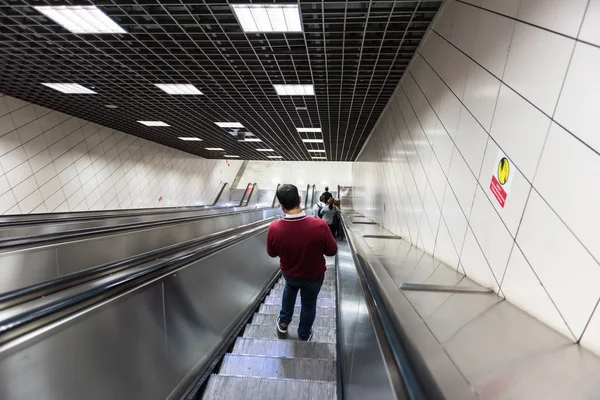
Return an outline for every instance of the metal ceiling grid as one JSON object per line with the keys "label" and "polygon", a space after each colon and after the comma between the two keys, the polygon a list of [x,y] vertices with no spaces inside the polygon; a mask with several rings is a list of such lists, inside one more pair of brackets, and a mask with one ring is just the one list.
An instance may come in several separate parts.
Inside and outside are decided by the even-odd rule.
{"label": "metal ceiling grid", "polygon": [[[299,1],[304,33],[244,33],[229,5],[248,1],[200,0],[100,0],[94,3],[123,28],[128,34],[74,35],[41,14],[31,6],[50,5],[49,1],[0,0],[0,92],[32,102],[206,158],[222,158],[224,154],[236,154],[245,159],[266,159],[270,155],[282,155],[284,160],[311,160],[311,156],[324,156],[307,150],[325,149],[328,161],[350,161],[354,160],[401,77],[442,1],[317,1],[313,0]],[[75,82],[96,90],[96,95],[67,95],[42,87],[41,82]],[[205,95],[193,96],[170,95],[154,87],[155,83],[187,83],[195,85]],[[315,96],[277,96],[272,84],[314,84]],[[238,122],[263,142],[241,142],[213,122]],[[171,127],[145,127],[137,120],[162,120]],[[298,133],[295,127],[321,127],[323,133]],[[177,137],[197,136],[204,141],[184,142]],[[302,138],[322,138],[325,143],[303,143]],[[223,147],[227,152],[206,151],[205,147]],[[257,152],[256,148],[273,148],[273,153]],[[82,5],[91,3],[68,1],[60,4]],[[117,105],[117,109],[106,108],[108,104]],[[287,5],[291,2],[270,1]]]}

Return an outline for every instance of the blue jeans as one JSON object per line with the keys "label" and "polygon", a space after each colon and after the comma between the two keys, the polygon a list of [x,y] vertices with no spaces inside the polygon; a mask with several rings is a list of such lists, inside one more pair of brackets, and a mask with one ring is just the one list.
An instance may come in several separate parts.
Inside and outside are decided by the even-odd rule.
{"label": "blue jeans", "polygon": [[286,282],[282,298],[282,306],[279,317],[281,323],[289,324],[292,320],[298,291],[300,291],[301,301],[301,310],[298,331],[299,338],[308,338],[316,315],[317,298],[324,280],[324,276],[318,278],[306,279],[290,277],[283,274]]}

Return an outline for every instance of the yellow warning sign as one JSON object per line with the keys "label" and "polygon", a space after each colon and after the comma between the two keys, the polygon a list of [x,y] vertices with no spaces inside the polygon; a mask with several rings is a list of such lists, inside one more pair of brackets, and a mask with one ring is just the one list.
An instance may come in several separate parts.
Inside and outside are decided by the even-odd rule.
{"label": "yellow warning sign", "polygon": [[503,157],[499,162],[498,164],[497,171],[498,180],[501,185],[505,185],[509,178],[510,174],[510,164],[507,158]]}

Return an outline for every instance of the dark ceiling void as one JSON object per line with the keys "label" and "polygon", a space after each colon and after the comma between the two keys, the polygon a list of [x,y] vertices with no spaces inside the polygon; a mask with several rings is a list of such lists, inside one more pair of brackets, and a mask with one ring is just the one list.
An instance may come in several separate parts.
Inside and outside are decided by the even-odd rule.
{"label": "dark ceiling void", "polygon": [[[300,4],[303,32],[275,33],[245,33],[232,10],[231,4],[245,4],[251,1],[193,0],[99,0],[93,3],[65,1],[64,5],[95,5],[128,33],[122,34],[73,34],[32,7],[58,4],[42,1],[0,0],[0,92],[143,138],[207,158],[222,158],[225,154],[253,160],[266,160],[270,156],[280,156],[289,161],[320,159],[353,162],[403,74],[442,1],[298,1],[270,1],[269,4]],[[273,86],[280,84],[314,84],[315,96],[278,96]],[[76,83],[92,89],[96,94],[64,94],[42,85],[49,82]],[[202,95],[171,95],[154,86],[160,84],[191,84],[201,91]],[[164,121],[169,127],[144,126],[136,121]],[[222,128],[214,122],[238,122],[243,128]],[[299,128],[321,128],[321,132],[297,132]],[[203,141],[180,140],[180,137],[197,137]],[[223,148],[225,152],[209,151],[205,148]],[[273,152],[258,152],[259,148],[270,148]]]}

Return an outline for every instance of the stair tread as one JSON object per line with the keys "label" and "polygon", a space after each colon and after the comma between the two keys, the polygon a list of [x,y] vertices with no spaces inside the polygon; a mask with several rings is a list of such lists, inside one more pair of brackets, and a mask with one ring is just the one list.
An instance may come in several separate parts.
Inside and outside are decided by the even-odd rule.
{"label": "stair tread", "polygon": [[[319,300],[320,299],[334,299],[335,297],[335,293],[328,291],[320,291],[318,295]],[[272,289],[269,294],[269,296],[276,297],[282,297],[283,295],[283,290],[280,290]],[[300,290],[297,295],[297,299],[301,297]]]}
{"label": "stair tread", "polygon": [[[322,286],[320,292],[323,293],[335,293],[335,287],[333,286],[324,286],[326,285]],[[281,291],[285,288],[285,283],[278,283],[273,286],[272,290]]]}
{"label": "stair tread", "polygon": [[[275,326],[277,320],[278,314],[271,314],[255,313],[252,319],[252,323],[256,325],[266,325]],[[336,319],[333,317],[329,317],[317,316],[313,324],[313,327],[333,329],[337,328],[336,327]],[[299,322],[299,314],[295,315],[290,324],[290,329],[297,329]]]}
{"label": "stair tread", "polygon": [[[320,307],[335,307],[335,301],[334,299],[330,299],[318,298],[317,301],[317,306]],[[281,305],[282,299],[282,297],[270,296],[270,295],[265,298],[264,304],[270,304]],[[296,305],[301,305],[301,299],[297,297],[296,301]]]}
{"label": "stair tread", "polygon": [[236,376],[212,375],[208,383],[203,399],[212,400],[228,400],[232,399],[241,400],[252,400],[256,399],[269,400],[280,400],[283,394],[292,394],[295,400],[329,399],[333,400],[336,399],[336,384],[332,382],[311,381],[291,379],[253,378]]}
{"label": "stair tread", "polygon": [[[283,335],[279,333],[274,325],[271,326],[267,325],[257,325],[252,323],[247,325],[244,330],[243,337],[246,338],[275,339],[298,340],[297,332],[293,329],[288,330],[288,333]],[[311,341],[315,342],[336,343],[336,332],[334,329],[313,327],[313,337]]]}
{"label": "stair tread", "polygon": [[241,376],[260,377],[281,378],[311,380],[324,381],[335,381],[336,373],[335,362],[331,360],[304,358],[291,358],[267,356],[246,355],[232,354],[226,354],[223,360],[220,370],[220,374]]}
{"label": "stair tread", "polygon": [[[264,314],[279,314],[281,308],[281,304],[261,304],[259,308],[259,313]],[[323,307],[317,306],[316,316],[321,316],[336,317],[336,309],[333,307]],[[299,317],[301,310],[301,306],[298,305],[294,307],[294,315]]]}
{"label": "stair tread", "polygon": [[292,358],[296,357],[301,358],[332,359],[336,359],[336,347],[334,343],[312,342],[306,342],[294,340],[266,339],[249,338],[239,337],[235,343],[231,354],[261,355],[263,356],[286,357]]}

